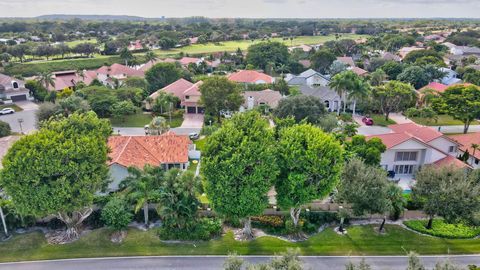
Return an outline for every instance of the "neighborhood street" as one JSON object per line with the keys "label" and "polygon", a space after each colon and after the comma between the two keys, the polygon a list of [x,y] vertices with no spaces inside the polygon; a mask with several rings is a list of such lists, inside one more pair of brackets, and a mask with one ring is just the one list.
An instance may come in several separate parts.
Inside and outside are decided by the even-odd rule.
{"label": "neighborhood street", "polygon": [[[37,110],[38,105],[32,102],[27,101],[23,102],[15,103],[24,110],[13,114],[4,115],[0,115],[0,121],[3,121],[9,124],[13,132],[17,132],[19,133],[23,131],[25,133],[29,133],[36,130],[36,118],[35,114]],[[19,120],[23,121],[20,126]]]}
{"label": "neighborhood street", "polygon": [[[172,256],[170,257],[142,257],[120,258],[74,259],[65,260],[10,263],[4,263],[0,264],[0,270],[45,270],[49,269],[64,270],[128,270],[147,269],[151,270],[158,269],[195,270],[202,270],[221,269],[226,257],[224,256]],[[357,264],[363,258],[371,265],[373,270],[380,269],[401,270],[405,270],[408,258],[404,256],[396,256],[392,257],[388,256],[360,257],[336,256],[320,256],[316,257],[302,257],[307,269],[317,269],[340,270],[345,269],[345,264],[351,261]],[[480,264],[480,256],[449,256],[450,261],[460,266],[465,267],[472,264]],[[421,259],[427,269],[432,269],[437,262],[445,260],[446,256],[426,256]],[[268,261],[271,257],[265,256],[251,256],[244,259],[251,263],[259,263]]]}

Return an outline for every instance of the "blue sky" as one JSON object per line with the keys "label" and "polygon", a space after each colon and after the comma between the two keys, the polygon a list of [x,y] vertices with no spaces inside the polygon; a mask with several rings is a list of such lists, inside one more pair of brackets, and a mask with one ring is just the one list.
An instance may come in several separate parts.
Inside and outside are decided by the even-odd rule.
{"label": "blue sky", "polygon": [[480,0],[0,0],[0,17],[27,17],[48,14],[98,14],[121,15],[133,15],[149,17],[158,17],[162,16],[171,17],[205,16],[210,17],[239,17],[260,18],[264,17],[291,18],[357,18],[416,17],[459,17],[480,18]]}

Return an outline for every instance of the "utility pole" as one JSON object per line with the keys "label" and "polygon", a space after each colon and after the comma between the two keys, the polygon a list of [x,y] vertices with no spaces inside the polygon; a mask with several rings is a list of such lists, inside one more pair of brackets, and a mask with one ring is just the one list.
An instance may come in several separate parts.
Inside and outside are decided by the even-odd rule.
{"label": "utility pole", "polygon": [[20,128],[21,134],[25,134],[23,132],[22,123],[25,121],[21,118],[20,118],[16,121],[18,121]]}

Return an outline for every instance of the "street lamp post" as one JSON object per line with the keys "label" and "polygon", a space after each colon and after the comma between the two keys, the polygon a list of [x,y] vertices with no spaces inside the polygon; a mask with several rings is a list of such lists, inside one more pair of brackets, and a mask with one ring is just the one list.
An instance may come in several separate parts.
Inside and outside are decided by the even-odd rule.
{"label": "street lamp post", "polygon": [[22,123],[25,121],[21,118],[20,118],[16,120],[18,121],[20,128],[21,134],[24,134],[23,131]]}

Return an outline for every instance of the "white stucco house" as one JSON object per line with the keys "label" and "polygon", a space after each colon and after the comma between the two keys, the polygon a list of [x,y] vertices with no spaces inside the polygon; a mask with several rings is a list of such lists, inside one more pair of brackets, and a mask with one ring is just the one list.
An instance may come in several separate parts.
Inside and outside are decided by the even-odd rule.
{"label": "white stucco house", "polygon": [[312,69],[310,69],[298,74],[300,75],[288,74],[286,75],[285,80],[289,85],[306,85],[312,87],[316,87],[321,86],[326,87],[329,83],[330,79],[329,81],[328,77]]}
{"label": "white stucco house", "polygon": [[248,111],[246,110],[251,110],[259,106],[264,105],[268,106],[269,109],[275,109],[278,105],[280,101],[283,97],[279,92],[269,89],[259,91],[246,91],[243,93],[244,97],[244,104],[242,104],[239,110],[241,112]]}
{"label": "white stucco house", "polygon": [[466,162],[474,169],[480,169],[480,149],[477,147],[480,147],[480,131],[475,133],[462,134],[454,135],[449,135],[449,138],[457,142],[459,145],[457,152],[457,156],[463,156],[468,151],[468,159]]}
{"label": "white stucco house", "polygon": [[381,160],[380,164],[385,170],[396,173],[394,179],[400,179],[399,185],[404,189],[409,189],[413,182],[415,173],[423,166],[432,164],[438,166],[454,166],[460,168],[471,168],[469,165],[457,159],[457,152],[459,143],[432,128],[413,123],[399,124],[389,126],[392,132],[384,134],[368,136],[367,139],[380,138],[388,149],[381,155]]}
{"label": "white stucco house", "polygon": [[107,191],[110,192],[118,190],[120,184],[128,175],[128,167],[136,167],[142,170],[147,164],[156,167],[160,166],[166,170],[174,168],[185,170],[189,167],[189,162],[190,156],[199,156],[192,141],[186,136],[177,135],[172,132],[168,132],[158,136],[113,136],[108,139],[108,145],[110,149],[108,165],[112,181],[109,185]]}
{"label": "white stucco house", "polygon": [[326,86],[311,87],[307,85],[303,85],[301,86],[300,87],[300,91],[302,95],[311,96],[313,96],[321,99],[324,103],[325,107],[327,111],[332,112],[336,111],[340,108],[341,110],[342,106],[342,100],[340,96],[333,90]]}
{"label": "white stucco house", "polygon": [[32,98],[30,95],[29,90],[25,88],[25,82],[9,76],[0,73],[0,100],[3,100],[4,103],[9,103],[28,100],[31,100]]}

